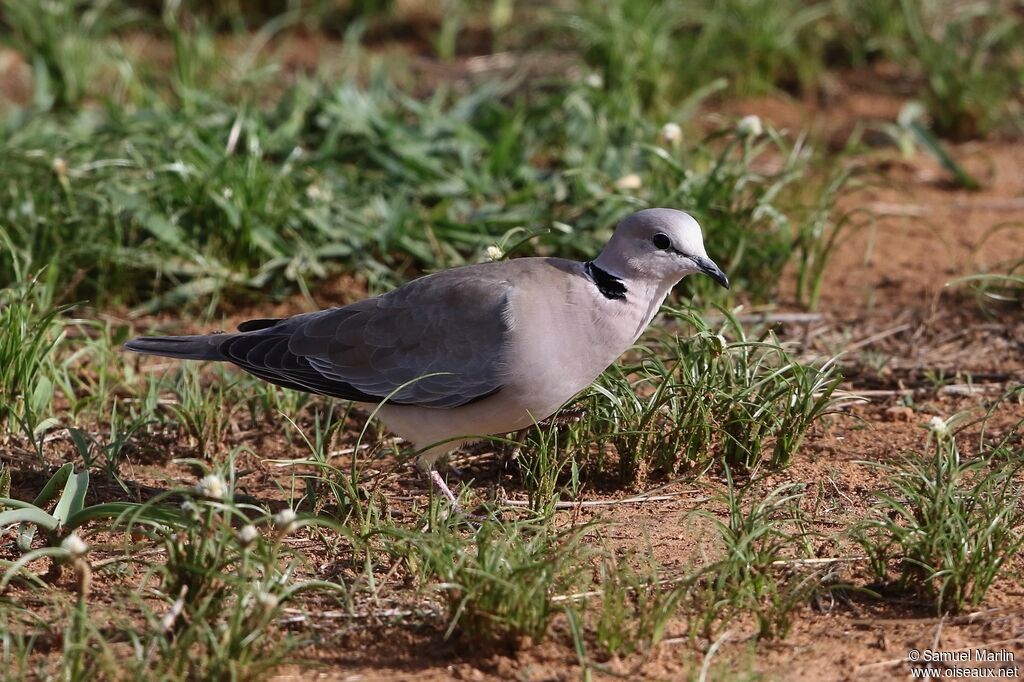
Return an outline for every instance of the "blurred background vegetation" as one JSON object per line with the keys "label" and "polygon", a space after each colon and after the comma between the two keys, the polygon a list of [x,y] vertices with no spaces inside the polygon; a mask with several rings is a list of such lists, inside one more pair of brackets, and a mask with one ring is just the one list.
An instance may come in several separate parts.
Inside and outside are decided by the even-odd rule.
{"label": "blurred background vegetation", "polygon": [[[853,217],[836,212],[836,197],[850,188],[849,165],[836,163],[836,152],[793,131],[759,130],[711,113],[721,101],[773,92],[827,105],[838,73],[859,69],[882,74],[877,88],[919,102],[925,112],[911,123],[932,142],[1020,134],[1023,11],[1016,2],[825,0],[591,0],[535,1],[173,2],[113,0],[8,0],[0,11],[2,83],[0,109],[0,286],[48,268],[59,288],[55,300],[127,306],[139,314],[182,303],[212,307],[220,297],[245,298],[253,289],[283,295],[341,271],[359,271],[372,292],[419,273],[481,259],[488,245],[585,258],[595,254],[619,217],[642,206],[667,205],[690,209],[713,235],[710,249],[735,281],[734,296],[760,301],[772,295],[783,268],[794,262],[800,273],[799,301],[812,305],[834,238]],[[706,283],[692,282],[689,293],[722,300]]]}

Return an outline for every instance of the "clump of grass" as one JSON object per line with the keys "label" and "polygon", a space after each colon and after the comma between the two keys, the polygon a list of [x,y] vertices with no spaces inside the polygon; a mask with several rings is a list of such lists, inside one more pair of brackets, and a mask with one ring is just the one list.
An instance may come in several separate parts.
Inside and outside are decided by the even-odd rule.
{"label": "clump of grass", "polygon": [[186,363],[180,368],[177,381],[172,385],[177,400],[171,405],[171,410],[198,451],[204,455],[209,455],[212,448],[223,442],[231,423],[233,411],[238,404],[230,399],[235,395],[233,376],[228,375],[223,367],[218,366],[216,374],[212,381],[204,381],[199,368],[194,363]]}
{"label": "clump of grass", "polygon": [[650,1],[628,2],[613,0],[583,2],[578,12],[568,14],[563,20],[582,46],[583,56],[600,74],[600,87],[613,94],[624,109],[634,108],[638,113],[664,101],[666,92],[679,81],[683,75],[663,67],[676,58],[679,44],[676,37],[685,15],[675,3]]}
{"label": "clump of grass", "polygon": [[[45,629],[62,637],[65,654],[56,662],[42,654],[49,673],[70,678],[253,679],[278,665],[298,641],[282,635],[277,626],[282,607],[303,592],[336,593],[345,591],[344,583],[299,579],[305,560],[287,541],[305,528],[319,527],[326,533],[339,528],[328,519],[297,515],[289,509],[274,513],[236,501],[230,474],[208,472],[194,488],[166,492],[143,504],[111,503],[83,506],[88,473],[74,473],[69,463],[61,470],[66,480],[65,490],[52,515],[22,503],[3,516],[59,530],[61,543],[34,549],[7,567],[0,589],[16,576],[31,580],[23,590],[54,589],[25,570],[35,558],[46,557],[75,569],[78,601]],[[3,655],[21,670],[36,656],[38,624],[21,618],[3,638],[12,648]],[[90,560],[95,548],[110,550],[103,540],[93,540],[93,532],[104,538],[124,538],[124,552],[100,564]],[[96,602],[89,587],[100,570],[109,578],[139,577],[137,586],[105,582],[103,603]],[[102,606],[111,597],[120,605],[111,622]],[[185,498],[179,506],[170,501]],[[144,557],[158,555],[156,562]]]}
{"label": "clump of grass", "polygon": [[[593,625],[593,639],[599,650],[605,657],[623,657],[638,652],[648,653],[661,642],[670,621],[675,615],[681,602],[685,599],[689,586],[685,581],[669,581],[660,576],[654,557],[618,557],[609,553],[599,564],[594,582],[600,593],[599,604]],[[634,561],[649,566],[648,570],[636,569],[630,564]]]}
{"label": "clump of grass", "polygon": [[691,34],[683,44],[690,48],[685,56],[689,78],[725,77],[733,81],[734,89],[742,94],[762,93],[780,87],[796,90],[813,88],[824,69],[824,53],[829,32],[826,20],[831,17],[832,11],[827,2],[815,2],[759,0],[705,0],[694,3],[689,26],[697,35]]}
{"label": "clump of grass", "polygon": [[933,129],[941,136],[959,141],[986,136],[1011,114],[1018,89],[1023,22],[1020,16],[999,0],[966,3],[948,2],[923,3],[910,0],[894,2],[856,0],[837,3],[836,31],[839,41],[845,43],[856,61],[865,61],[886,58],[899,66],[906,78],[912,82],[931,119]]}
{"label": "clump of grass", "polygon": [[955,434],[947,432],[947,422],[936,423],[926,453],[905,456],[896,464],[869,463],[883,473],[890,486],[875,492],[876,503],[871,506],[868,517],[854,528],[854,537],[870,558],[871,571],[878,581],[889,581],[895,567],[896,586],[933,603],[938,613],[953,612],[981,603],[994,580],[1024,545],[1024,509],[1021,505],[1021,486],[1017,479],[1021,464],[998,459],[996,449],[969,461],[962,457]]}
{"label": "clump of grass", "polygon": [[138,20],[139,14],[125,7],[119,0],[66,0],[59,2],[47,2],[43,0],[11,0],[6,2],[0,20],[0,41],[31,58],[34,85],[33,104],[37,109],[67,108],[79,105],[86,97],[100,95],[95,85],[100,76],[110,76],[104,71],[114,68],[123,58],[108,37],[115,32]]}
{"label": "clump of grass", "polygon": [[[541,519],[552,519],[560,493],[564,491],[571,499],[576,497],[581,488],[579,454],[590,442],[589,434],[571,424],[567,427],[560,423],[563,416],[572,416],[557,413],[547,424],[539,425],[530,430],[523,443],[515,443],[513,447],[527,453],[515,458],[528,496],[529,509]],[[568,468],[570,472],[568,481],[563,481],[562,473]]]}
{"label": "clump of grass", "polygon": [[862,65],[882,59],[887,55],[892,56],[905,54],[907,38],[905,18],[898,3],[885,0],[841,0],[834,3],[835,11],[833,20],[836,30],[837,46],[842,48],[843,55],[851,64]]}
{"label": "clump of grass", "polygon": [[543,524],[484,520],[472,536],[463,535],[457,527],[441,524],[430,534],[400,536],[412,551],[401,550],[415,561],[421,580],[434,586],[440,593],[447,612],[447,636],[457,635],[464,645],[489,649],[517,649],[529,642],[539,643],[545,640],[551,620],[562,609],[553,601],[556,594],[570,591],[578,583],[581,571],[585,570],[586,550],[581,543],[582,532],[553,533]]}
{"label": "clump of grass", "polygon": [[[0,513],[0,523],[4,526],[18,523],[18,535],[17,542],[19,549],[26,551],[30,549],[37,530],[42,529],[47,536],[48,545],[57,546],[61,538],[71,533],[79,526],[95,517],[116,516],[128,507],[119,505],[97,506],[86,509],[84,502],[90,476],[87,470],[75,473],[73,463],[66,463],[56,471],[31,503],[0,496],[0,509],[7,509]],[[0,581],[1,592],[25,563],[37,554],[30,554],[12,565]],[[51,513],[44,510],[54,502]],[[7,475],[8,490],[10,485],[10,475],[8,470]],[[47,547],[44,551],[49,552],[53,547]]]}
{"label": "clump of grass", "polygon": [[295,423],[291,422],[310,454],[302,459],[291,458],[276,463],[290,467],[312,467],[312,472],[297,475],[305,484],[305,491],[298,503],[299,507],[317,514],[326,514],[347,526],[354,526],[362,536],[390,525],[390,520],[386,513],[387,497],[363,480],[363,469],[373,460],[368,456],[373,450],[362,451],[375,412],[365,422],[362,430],[349,448],[349,467],[338,467],[333,461],[338,452],[331,451],[344,429],[352,406],[348,404],[345,410],[337,413],[331,405],[313,412],[313,434],[304,433]]}
{"label": "clump of grass", "polygon": [[0,426],[8,426],[12,421],[20,423],[30,437],[46,425],[42,418],[49,410],[54,393],[53,377],[55,360],[52,353],[63,337],[63,323],[60,317],[69,307],[54,306],[52,299],[53,283],[52,272],[42,283],[36,277],[21,285],[0,289]]}
{"label": "clump of grass", "polygon": [[1006,106],[1019,88],[1020,70],[1019,62],[1021,38],[1024,34],[1024,22],[1011,12],[998,12],[999,3],[970,3],[960,7],[940,2],[941,10],[927,17],[919,4],[910,0],[901,0],[901,5],[914,63],[923,73],[923,98],[937,133],[959,141],[984,136],[1006,115]]}
{"label": "clump of grass", "polygon": [[[619,475],[626,480],[637,480],[645,470],[673,472],[688,468],[699,471],[718,461],[750,471],[763,466],[786,467],[813,423],[837,408],[840,398],[833,395],[842,378],[834,361],[803,364],[769,333],[760,340],[750,340],[736,316],[722,309],[725,319],[721,332],[737,339],[730,343],[723,334],[714,333],[699,318],[682,311],[672,311],[667,315],[684,333],[664,334],[643,345],[640,362],[611,368],[585,398],[586,430],[614,444],[619,456]],[[684,332],[691,328],[699,330],[692,336]]]}
{"label": "clump of grass", "polygon": [[734,91],[745,94],[765,92],[780,86],[795,88],[812,86],[823,69],[824,42],[820,24],[830,13],[827,3],[775,2],[768,0],[693,1],[682,3],[659,0],[597,0],[584,2],[564,20],[582,47],[583,57],[602,75],[602,86],[637,112],[652,110],[664,114],[668,104],[711,86],[720,79]]}
{"label": "clump of grass", "polygon": [[828,569],[820,570],[802,567],[797,559],[809,555],[809,533],[798,505],[804,493],[797,484],[786,484],[762,494],[761,488],[753,483],[738,491],[727,469],[728,488],[724,495],[727,518],[723,520],[708,511],[702,514],[712,521],[725,550],[725,556],[701,571],[700,580],[691,593],[692,605],[696,615],[691,622],[692,629],[710,638],[734,619],[744,614],[753,615],[759,638],[783,638],[792,627],[795,611],[809,603],[812,597],[828,590],[834,580]]}
{"label": "clump of grass", "polygon": [[221,474],[210,473],[190,492],[181,508],[179,524],[153,527],[145,533],[167,558],[147,569],[147,576],[159,577],[160,591],[166,601],[161,610],[148,616],[151,635],[136,650],[129,667],[141,673],[168,675],[179,678],[235,679],[257,675],[275,667],[295,644],[294,640],[274,636],[275,623],[284,605],[303,591],[344,591],[344,584],[315,580],[297,580],[296,574],[304,559],[284,541],[307,526],[331,526],[328,520],[312,517],[301,517],[287,509],[272,515],[261,509],[234,501],[232,481]]}

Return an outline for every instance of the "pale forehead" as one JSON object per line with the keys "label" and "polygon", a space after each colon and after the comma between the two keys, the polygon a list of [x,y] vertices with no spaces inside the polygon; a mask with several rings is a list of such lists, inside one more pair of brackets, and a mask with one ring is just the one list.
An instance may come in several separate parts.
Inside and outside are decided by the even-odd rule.
{"label": "pale forehead", "polygon": [[624,219],[619,227],[640,236],[652,235],[657,232],[664,232],[675,242],[684,247],[688,247],[698,252],[703,250],[701,228],[695,219],[685,212],[673,209],[659,208],[652,208],[637,212]]}
{"label": "pale forehead", "polygon": [[652,208],[636,212],[626,217],[620,224],[620,228],[625,228],[631,230],[655,231],[659,230],[678,233],[695,231],[700,233],[700,227],[696,220],[687,213],[675,209],[659,208]]}

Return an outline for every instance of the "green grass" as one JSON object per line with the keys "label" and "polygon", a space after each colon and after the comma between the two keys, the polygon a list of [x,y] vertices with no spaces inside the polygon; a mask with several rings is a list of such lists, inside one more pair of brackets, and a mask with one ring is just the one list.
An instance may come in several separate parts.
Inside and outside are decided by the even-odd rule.
{"label": "green grass", "polygon": [[707,513],[725,549],[724,556],[706,567],[699,575],[700,579],[691,595],[699,615],[691,621],[692,632],[713,639],[714,633],[722,631],[734,620],[746,614],[753,616],[758,638],[779,638],[787,636],[798,610],[807,606],[813,598],[834,588],[836,581],[832,568],[804,564],[801,560],[809,557],[814,536],[808,529],[809,520],[798,506],[804,494],[800,485],[789,483],[767,491],[754,482],[738,488],[727,469],[727,488],[723,494],[726,519]]}
{"label": "green grass", "polygon": [[1020,77],[1019,50],[1023,27],[1020,18],[1000,12],[998,3],[979,3],[941,7],[929,16],[914,2],[904,0],[900,3],[909,40],[911,63],[923,73],[922,99],[931,115],[933,127],[940,135],[960,140],[984,136],[1006,115],[1008,105],[1013,99]]}
{"label": "green grass", "polygon": [[996,578],[1005,570],[1024,544],[1024,510],[1020,502],[1021,493],[1019,452],[1014,453],[1008,439],[985,448],[981,455],[970,460],[961,454],[954,419],[937,421],[925,452],[906,456],[894,464],[870,464],[884,474],[890,485],[875,492],[876,503],[866,519],[856,527],[854,535],[871,559],[871,568],[876,580],[886,582],[895,574],[895,586],[931,603],[938,613],[956,612],[980,604]]}
{"label": "green grass", "polygon": [[27,435],[35,436],[49,424],[45,419],[49,412],[54,392],[53,376],[54,350],[60,343],[63,335],[61,315],[66,309],[52,305],[53,280],[41,283],[34,279],[28,279],[27,273],[18,271],[19,278],[26,277],[25,283],[0,289],[0,426],[20,425]]}
{"label": "green grass", "polygon": [[[33,77],[31,102],[0,104],[0,470],[5,584],[0,597],[0,664],[10,678],[259,679],[312,646],[334,652],[386,624],[429,647],[448,637],[463,651],[510,653],[536,642],[573,650],[583,675],[639,670],[667,637],[714,638],[750,622],[756,639],[785,638],[808,603],[839,585],[833,566],[808,560],[818,540],[800,485],[765,483],[760,474],[785,477],[806,436],[841,405],[839,360],[810,361],[766,330],[740,324],[736,305],[774,300],[792,272],[797,302],[814,309],[835,247],[861,220],[844,199],[855,186],[851,167],[797,131],[701,114],[730,97],[777,91],[813,98],[839,68],[887,60],[897,69],[900,89],[923,102],[932,131],[954,138],[1001,134],[1019,101],[1010,77],[1020,66],[1020,18],[983,2],[953,13],[951,3],[810,2],[581,0],[560,5],[448,3],[433,23],[402,17],[396,3],[321,4],[275,16],[271,2],[245,13],[196,5],[12,0],[0,14],[0,39],[22,55]],[[498,475],[527,508],[484,502],[479,523],[396,495],[401,464],[367,414],[222,370],[143,363],[120,354],[125,339],[147,331],[160,310],[159,332],[184,331],[168,318],[201,318],[195,326],[217,327],[219,310],[303,293],[340,274],[358,273],[373,294],[423,273],[487,258],[488,251],[592,258],[622,215],[653,204],[689,209],[704,225],[709,252],[731,276],[731,293],[692,277],[675,294],[697,307],[667,310],[661,325],[576,401],[573,420],[529,431],[516,464]],[[869,554],[871,575],[946,611],[980,603],[1021,546],[1019,443],[1012,434],[973,460],[960,455],[954,436],[933,437],[923,455],[884,468],[888,484],[855,536]],[[725,474],[720,491],[693,520],[711,529],[709,549],[677,561],[601,520],[578,526],[581,509],[556,513],[557,503],[710,473]],[[404,31],[410,47],[456,71],[475,50],[543,51],[560,75],[430,81],[374,51],[389,29]],[[265,56],[296,26],[346,38],[318,71],[292,72]],[[275,462],[274,502],[246,497],[237,464],[290,446],[303,456]],[[1020,300],[1019,263],[971,281],[985,297]],[[146,456],[170,482],[155,497],[133,486]],[[156,39],[163,56],[136,59],[136,30]],[[468,508],[489,484],[467,481],[461,497]],[[722,321],[705,325],[697,312],[716,305]],[[666,122],[679,126],[679,137],[665,139]],[[182,470],[201,483],[181,488]]]}
{"label": "green grass", "polygon": [[666,311],[667,329],[649,334],[636,361],[615,365],[579,401],[585,411],[581,430],[613,445],[618,455],[618,476],[626,482],[644,478],[644,472],[667,474],[703,471],[717,463],[749,470],[787,466],[811,425],[837,407],[842,397],[833,394],[842,378],[834,361],[816,364],[802,363],[770,334],[751,339],[736,317],[723,310],[725,318],[718,333],[689,311]]}
{"label": "green grass", "polygon": [[[0,129],[0,194],[8,199],[0,234],[29,271],[49,266],[60,280],[75,282],[64,296],[135,306],[136,313],[189,303],[211,311],[221,295],[238,296],[248,290],[287,292],[341,270],[360,269],[376,289],[420,272],[477,260],[486,248],[514,229],[550,231],[519,251],[592,258],[619,218],[644,205],[672,205],[690,210],[706,225],[710,250],[727,269],[736,289],[758,300],[771,296],[783,268],[811,234],[803,228],[828,217],[807,218],[806,187],[814,151],[771,130],[757,140],[737,134],[729,128],[668,148],[658,145],[661,115],[621,103],[633,98],[565,79],[535,89],[513,83],[488,83],[466,95],[440,89],[427,100],[413,100],[378,71],[366,78],[303,77],[282,85],[270,69],[245,69],[254,57],[219,51],[207,29],[184,30],[185,20],[174,14],[152,32],[164,31],[174,48],[174,69],[133,69],[129,88],[69,96],[85,106],[16,110]],[[20,43],[22,50],[61,60],[54,32]],[[684,98],[673,118],[685,126],[704,90]],[[632,174],[639,176],[640,189],[619,189],[615,181]],[[113,28],[91,39],[120,44]],[[14,281],[15,271],[0,265],[0,283]],[[762,171],[776,155],[785,159],[778,171]],[[10,15],[11,25],[31,24],[26,13]],[[651,71],[658,55],[636,68]],[[702,286],[703,296],[722,295]]]}
{"label": "green grass", "polygon": [[[6,571],[0,591],[36,557],[51,557],[56,567],[71,566],[76,574],[77,604],[67,613],[63,635],[65,651],[56,672],[77,680],[86,677],[153,676],[163,679],[250,679],[276,666],[298,642],[279,633],[276,622],[284,605],[304,591],[344,592],[345,584],[296,577],[306,559],[289,547],[286,538],[306,527],[332,527],[330,520],[269,512],[234,500],[233,482],[220,473],[208,473],[194,489],[173,491],[141,505],[101,505],[73,511],[66,528],[79,528],[78,516],[113,519],[95,529],[123,538],[119,553],[103,564],[107,575],[137,567],[140,572],[138,589],[118,592],[120,622],[101,623],[88,614],[98,607],[92,587],[99,565],[90,561],[92,534],[67,536],[61,545],[34,549]],[[5,634],[4,658],[16,651],[24,675],[40,626],[22,613],[6,612],[7,618],[17,620]],[[141,558],[156,551],[163,557],[155,564]],[[177,506],[167,503],[171,496],[185,497]],[[101,514],[102,508],[118,506],[117,510]]]}
{"label": "green grass", "polygon": [[620,556],[610,553],[599,562],[594,581],[600,588],[599,607],[586,610],[596,622],[592,624],[593,640],[597,650],[604,659],[625,657],[638,652],[649,654],[663,639],[671,619],[677,615],[690,587],[689,581],[663,578],[657,563],[650,555],[632,556]]}
{"label": "green grass", "polygon": [[445,606],[447,623],[445,637],[457,636],[464,646],[492,650],[512,650],[546,640],[551,619],[562,610],[554,600],[556,595],[574,592],[586,567],[588,550],[581,543],[586,529],[555,534],[543,524],[486,520],[468,536],[460,526],[439,523],[430,534],[400,533],[401,544],[408,543],[409,550],[399,546],[399,551],[408,556],[418,579],[438,592]]}
{"label": "green grass", "polygon": [[95,92],[96,81],[110,75],[107,69],[119,62],[121,66],[130,67],[118,44],[109,38],[117,31],[139,21],[140,14],[126,8],[117,0],[68,0],[64,2],[40,2],[36,0],[12,0],[6,3],[0,19],[1,41],[29,58],[34,83],[33,106],[39,110],[66,109],[78,106]]}

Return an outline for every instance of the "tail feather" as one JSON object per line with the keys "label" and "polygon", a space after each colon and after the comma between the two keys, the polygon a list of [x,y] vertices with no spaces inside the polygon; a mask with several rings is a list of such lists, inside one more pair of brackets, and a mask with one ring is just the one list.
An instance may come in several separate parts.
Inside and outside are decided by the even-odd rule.
{"label": "tail feather", "polygon": [[124,349],[137,353],[182,359],[219,361],[227,359],[220,351],[221,344],[232,335],[218,334],[210,335],[148,337],[141,337],[133,339],[125,343]]}

